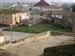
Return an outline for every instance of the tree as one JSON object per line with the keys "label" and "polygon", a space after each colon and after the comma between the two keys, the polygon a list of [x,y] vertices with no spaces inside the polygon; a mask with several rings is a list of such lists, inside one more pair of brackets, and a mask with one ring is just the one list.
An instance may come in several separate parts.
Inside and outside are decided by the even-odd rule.
{"label": "tree", "polygon": [[73,23],[72,28],[72,32],[75,33],[75,4],[73,4],[72,7],[72,18],[73,16],[72,21],[72,25]]}
{"label": "tree", "polygon": [[72,6],[72,12],[75,12],[75,4],[73,5]]}

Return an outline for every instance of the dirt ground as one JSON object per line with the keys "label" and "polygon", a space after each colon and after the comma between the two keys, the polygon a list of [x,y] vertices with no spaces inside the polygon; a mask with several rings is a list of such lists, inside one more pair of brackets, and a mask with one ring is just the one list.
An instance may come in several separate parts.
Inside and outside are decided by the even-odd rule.
{"label": "dirt ground", "polygon": [[58,46],[58,45],[71,44],[75,42],[73,42],[74,38],[74,37],[69,36],[65,36],[61,35],[63,36],[51,36],[47,39],[37,41],[29,43],[25,43],[24,41],[14,44],[11,44],[11,43],[7,45],[0,47],[7,50],[10,52],[19,56],[39,56],[43,53],[43,49],[47,47]]}

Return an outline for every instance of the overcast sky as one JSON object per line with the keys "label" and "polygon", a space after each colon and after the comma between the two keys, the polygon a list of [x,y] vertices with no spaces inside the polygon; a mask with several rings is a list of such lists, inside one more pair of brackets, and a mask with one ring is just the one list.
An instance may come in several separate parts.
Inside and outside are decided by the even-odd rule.
{"label": "overcast sky", "polygon": [[[40,0],[0,0],[0,1],[5,2],[38,2]],[[75,2],[75,0],[46,0],[44,1],[53,2]]]}

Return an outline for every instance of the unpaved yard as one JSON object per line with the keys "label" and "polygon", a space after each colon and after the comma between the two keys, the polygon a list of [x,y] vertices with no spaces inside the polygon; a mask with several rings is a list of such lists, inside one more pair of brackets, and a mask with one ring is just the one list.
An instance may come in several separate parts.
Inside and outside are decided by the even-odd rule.
{"label": "unpaved yard", "polygon": [[3,48],[19,56],[38,56],[42,54],[43,53],[43,49],[47,47],[57,46],[58,45],[65,44],[69,44],[73,43],[73,41],[74,37],[68,36],[51,36],[47,39],[41,40],[35,42],[29,43],[25,43],[24,41],[20,43],[12,44],[10,44],[0,47]]}

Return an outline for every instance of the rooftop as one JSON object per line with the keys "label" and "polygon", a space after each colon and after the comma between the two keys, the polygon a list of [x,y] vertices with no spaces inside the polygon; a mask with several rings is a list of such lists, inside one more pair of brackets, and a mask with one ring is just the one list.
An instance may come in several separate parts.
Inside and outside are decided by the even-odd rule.
{"label": "rooftop", "polygon": [[6,9],[2,9],[4,10],[0,10],[0,13],[15,13],[22,12],[17,10]]}
{"label": "rooftop", "polygon": [[35,6],[41,7],[46,6],[50,6],[48,3],[43,0],[40,0],[39,2],[34,5]]}

